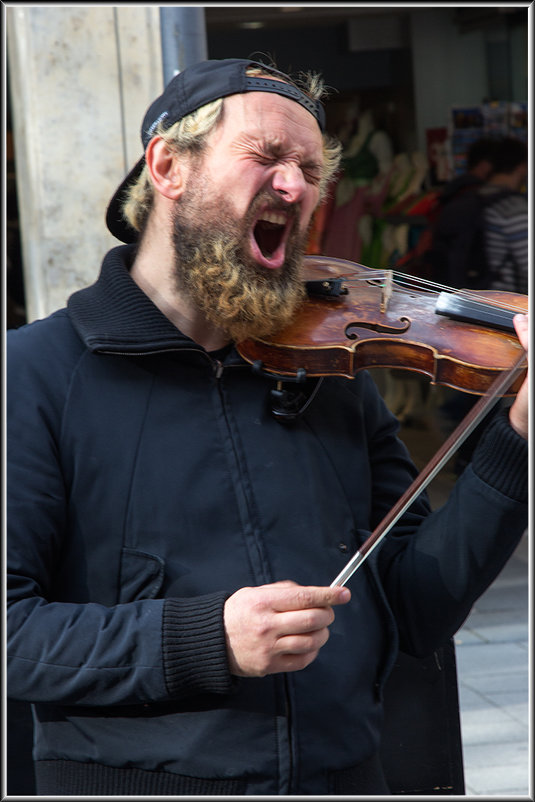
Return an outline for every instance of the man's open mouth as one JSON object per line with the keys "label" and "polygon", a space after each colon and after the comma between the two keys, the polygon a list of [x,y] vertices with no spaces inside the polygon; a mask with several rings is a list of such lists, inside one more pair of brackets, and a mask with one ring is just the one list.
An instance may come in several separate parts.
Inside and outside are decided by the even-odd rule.
{"label": "man's open mouth", "polygon": [[285,211],[267,209],[260,214],[253,228],[252,245],[255,258],[266,267],[277,268],[281,266],[284,260],[285,245],[293,218]]}

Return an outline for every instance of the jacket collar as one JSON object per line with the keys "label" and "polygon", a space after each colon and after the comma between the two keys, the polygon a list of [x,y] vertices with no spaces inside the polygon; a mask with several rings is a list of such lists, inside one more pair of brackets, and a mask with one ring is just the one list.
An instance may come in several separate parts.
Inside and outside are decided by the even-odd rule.
{"label": "jacket collar", "polygon": [[133,280],[128,272],[135,254],[135,244],[113,248],[104,259],[99,277],[93,285],[76,292],[68,299],[67,308],[74,327],[90,351],[132,353],[143,353],[187,347],[203,350],[200,346],[180,332],[143,292]]}

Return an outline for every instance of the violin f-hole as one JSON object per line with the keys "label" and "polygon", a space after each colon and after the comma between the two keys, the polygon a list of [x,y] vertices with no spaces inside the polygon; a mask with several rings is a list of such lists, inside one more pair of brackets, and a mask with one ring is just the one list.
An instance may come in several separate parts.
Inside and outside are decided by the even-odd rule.
{"label": "violin f-hole", "polygon": [[345,327],[345,336],[350,340],[358,339],[358,332],[354,329],[366,329],[380,333],[391,334],[401,334],[407,332],[411,325],[411,320],[404,316],[399,318],[400,326],[392,325],[388,325],[381,323],[372,323],[365,321],[352,322]]}

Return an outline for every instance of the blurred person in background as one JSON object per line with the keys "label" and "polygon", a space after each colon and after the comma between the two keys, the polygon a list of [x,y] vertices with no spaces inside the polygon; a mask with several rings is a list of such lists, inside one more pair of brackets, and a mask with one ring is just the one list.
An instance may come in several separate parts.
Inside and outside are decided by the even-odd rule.
{"label": "blurred person in background", "polygon": [[499,143],[494,156],[494,169],[488,180],[477,192],[485,203],[484,214],[484,243],[487,265],[487,288],[492,289],[527,294],[529,282],[528,253],[528,200],[525,190],[528,166],[528,152],[526,143],[508,136]]}

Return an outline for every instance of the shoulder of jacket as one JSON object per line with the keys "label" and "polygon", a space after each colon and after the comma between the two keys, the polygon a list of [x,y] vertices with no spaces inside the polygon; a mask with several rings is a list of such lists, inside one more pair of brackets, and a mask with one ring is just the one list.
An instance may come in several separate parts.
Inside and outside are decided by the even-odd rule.
{"label": "shoulder of jacket", "polygon": [[81,357],[87,350],[75,330],[65,308],[53,313],[47,317],[30,322],[16,329],[8,330],[6,338],[6,359],[8,374],[12,371],[18,379],[31,374],[35,376],[41,374],[43,379],[60,383],[61,376],[69,376]]}
{"label": "shoulder of jacket", "polygon": [[82,349],[83,345],[75,331],[66,308],[62,308],[45,317],[27,323],[15,329],[8,330],[6,341],[8,349],[33,354],[42,352],[44,348],[54,345],[61,347],[66,350],[73,346]]}

